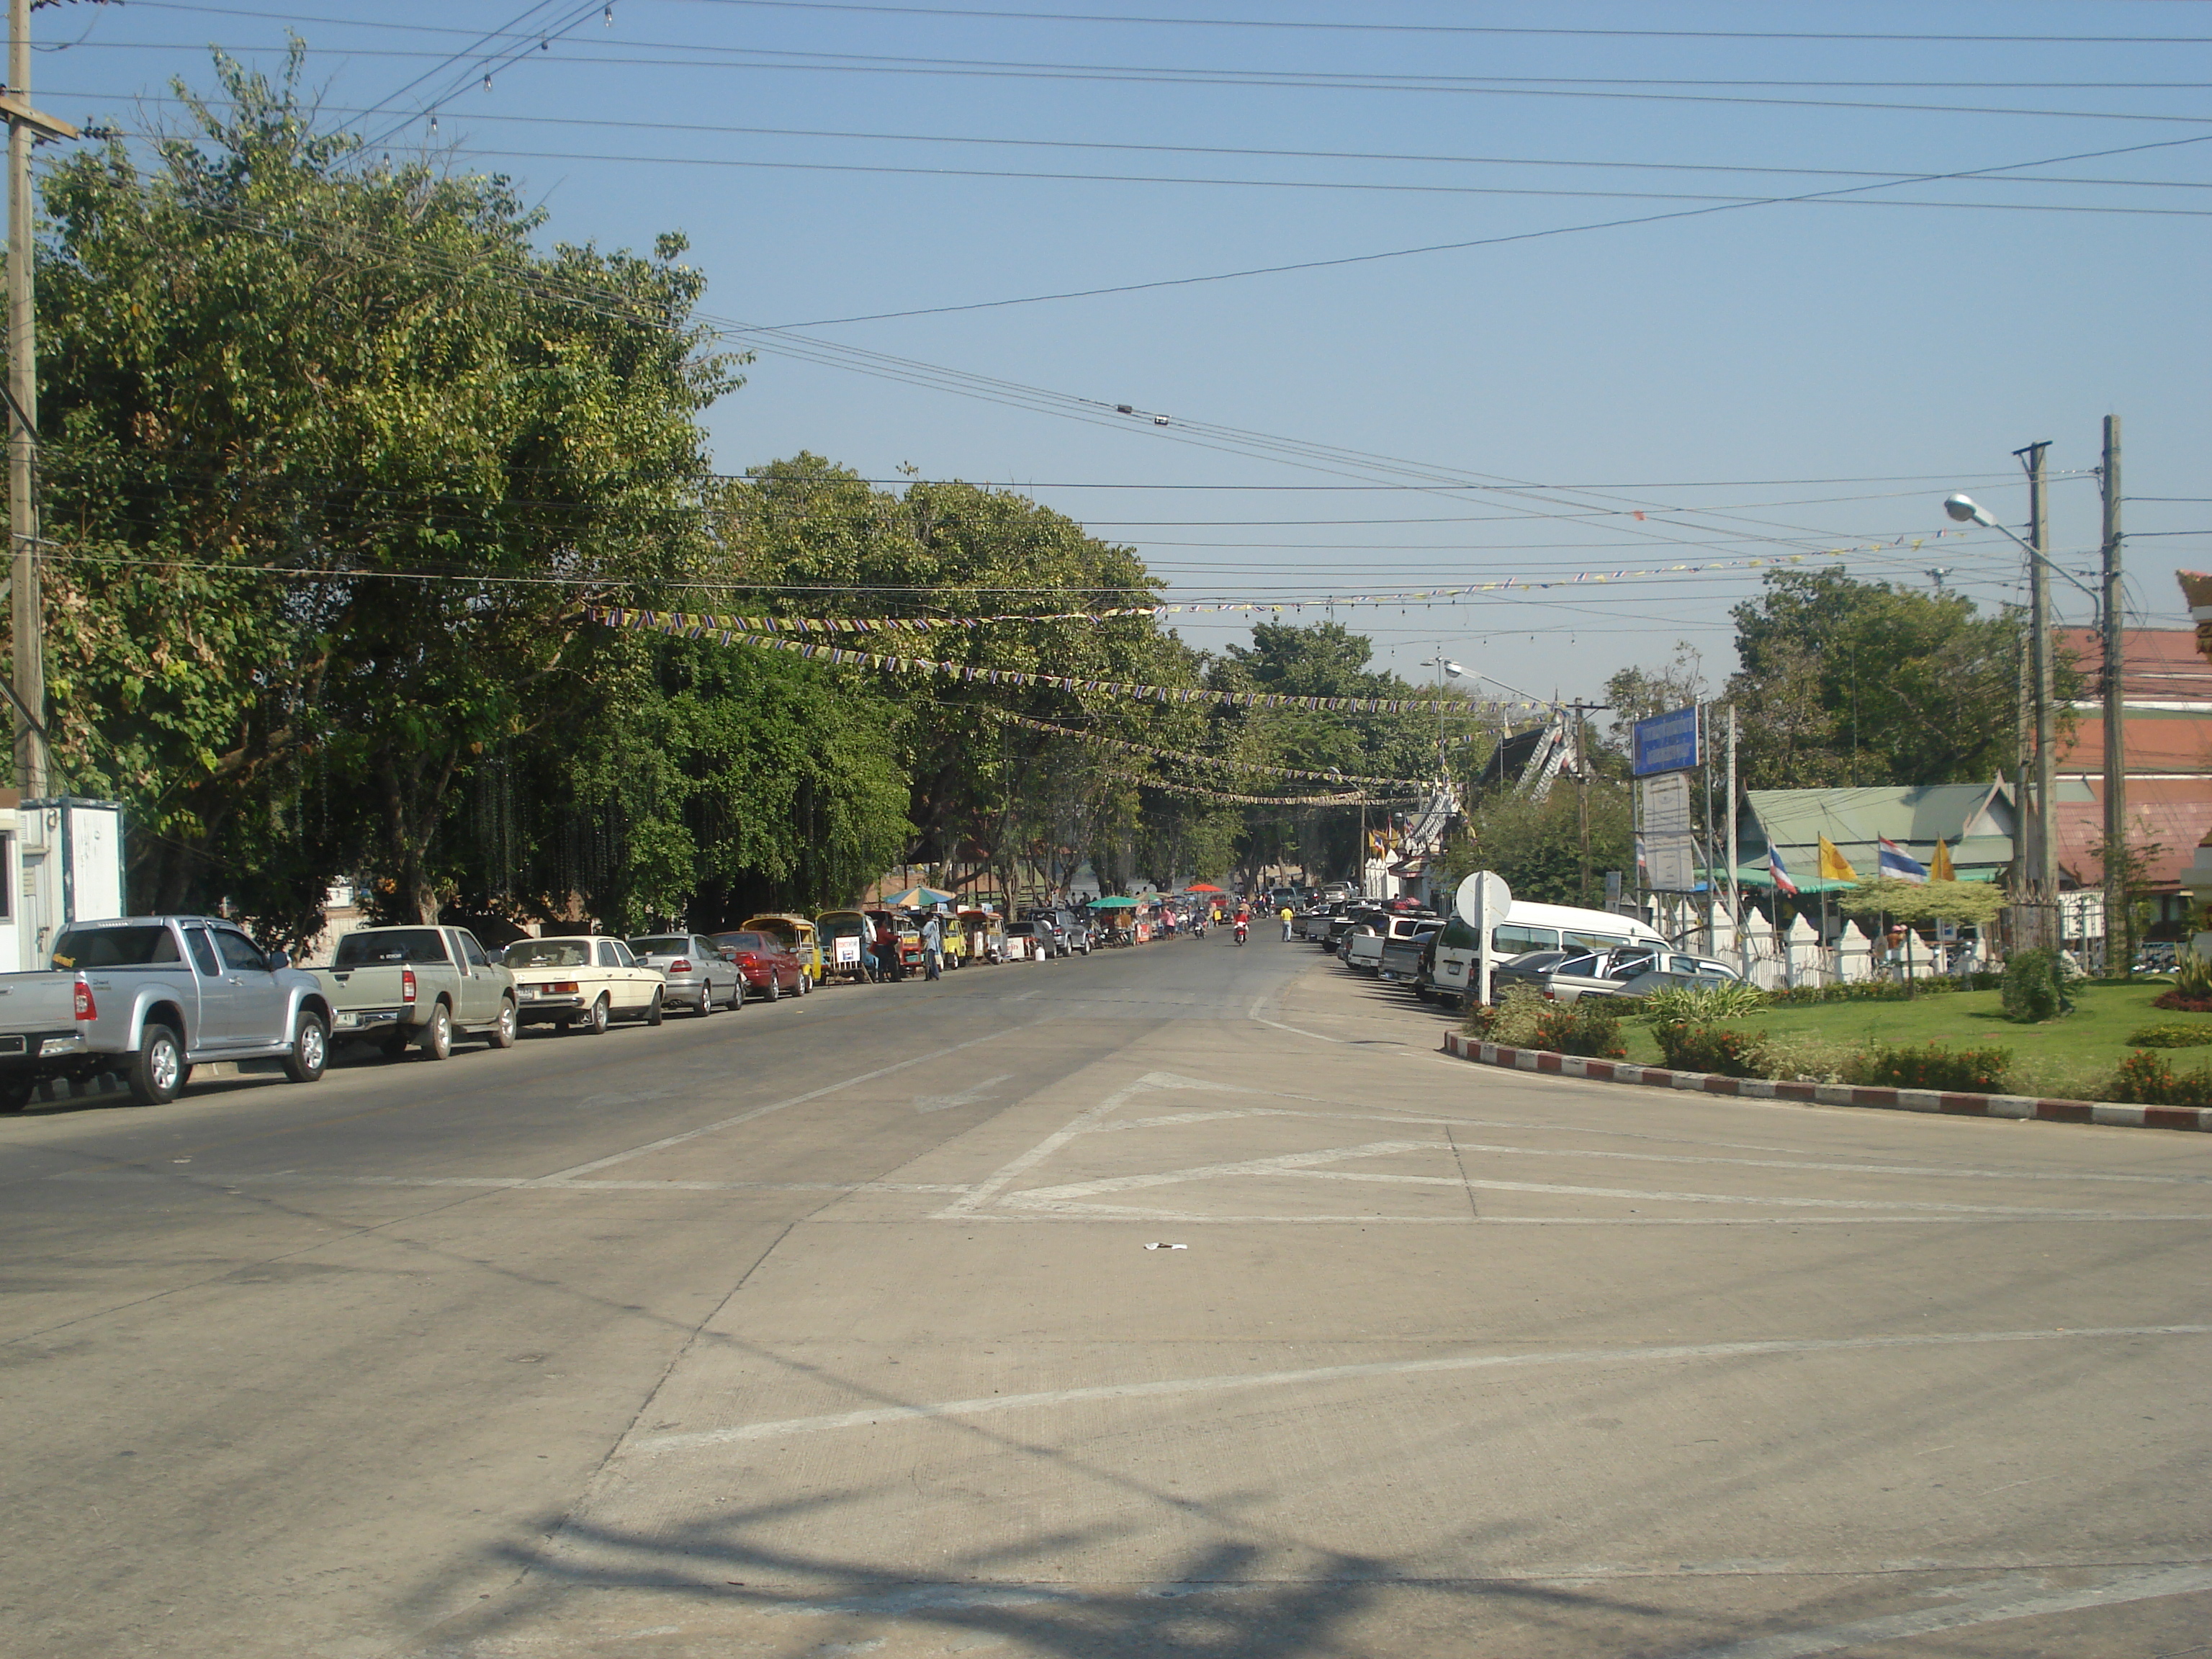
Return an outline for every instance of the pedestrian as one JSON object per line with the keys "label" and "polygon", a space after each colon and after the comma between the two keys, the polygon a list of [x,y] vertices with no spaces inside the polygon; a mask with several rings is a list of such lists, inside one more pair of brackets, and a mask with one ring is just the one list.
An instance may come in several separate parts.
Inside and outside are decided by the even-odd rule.
{"label": "pedestrian", "polygon": [[1282,931],[1281,937],[1284,941],[1289,941],[1292,936],[1293,912],[1291,906],[1286,903],[1279,909],[1279,917]]}
{"label": "pedestrian", "polygon": [[921,934],[927,964],[927,978],[933,981],[941,978],[942,957],[942,930],[939,916],[933,913],[925,922]]}

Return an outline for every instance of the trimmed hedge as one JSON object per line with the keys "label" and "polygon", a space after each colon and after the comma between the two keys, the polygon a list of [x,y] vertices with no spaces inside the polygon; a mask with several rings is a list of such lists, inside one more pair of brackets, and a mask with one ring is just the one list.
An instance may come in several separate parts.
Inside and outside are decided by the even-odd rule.
{"label": "trimmed hedge", "polygon": [[1765,1076],[1765,1032],[1748,1032],[1735,1027],[1682,1021],[1654,1023],[1653,1032],[1667,1066],[1671,1069],[1712,1073],[1737,1079]]}

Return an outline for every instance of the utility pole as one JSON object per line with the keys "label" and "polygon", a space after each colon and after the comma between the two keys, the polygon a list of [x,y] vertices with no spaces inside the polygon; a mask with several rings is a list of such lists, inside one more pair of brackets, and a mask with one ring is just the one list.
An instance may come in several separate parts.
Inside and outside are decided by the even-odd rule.
{"label": "utility pole", "polygon": [[1748,980],[1750,965],[1738,872],[1740,853],[1738,830],[1738,714],[1732,703],[1729,706],[1726,755],[1724,825],[1729,912],[1736,941],[1739,971]]}
{"label": "utility pole", "polygon": [[1577,701],[1573,706],[1574,720],[1574,755],[1577,775],[1579,847],[1579,899],[1583,908],[1589,907],[1591,875],[1591,862],[1588,785],[1589,780],[1583,720],[1583,706]]}
{"label": "utility pole", "polygon": [[2038,441],[2014,453],[2027,471],[2030,489],[2030,644],[2033,725],[2033,812],[2029,839],[2028,898],[2033,917],[2034,945],[2058,949],[2063,943],[2055,922],[2057,890],[2057,853],[2053,797],[2055,761],[2047,502],[2044,465],[2049,442]]}
{"label": "utility pole", "polygon": [[2102,559],[2103,738],[2105,757],[2104,829],[2105,973],[2131,975],[2133,952],[2127,886],[2127,805],[2122,572],[2122,434],[2120,416],[2108,414],[2104,419],[2104,450],[2100,477],[2103,510]]}
{"label": "utility pole", "polygon": [[33,301],[33,217],[30,179],[31,149],[36,136],[75,138],[77,129],[33,111],[29,103],[31,52],[28,0],[9,0],[9,52],[7,91],[0,104],[9,123],[8,376],[13,653],[13,714],[16,781],[25,799],[44,797],[49,787],[50,757],[45,726],[42,608],[38,564],[40,541],[34,494],[33,459],[37,412],[37,380]]}

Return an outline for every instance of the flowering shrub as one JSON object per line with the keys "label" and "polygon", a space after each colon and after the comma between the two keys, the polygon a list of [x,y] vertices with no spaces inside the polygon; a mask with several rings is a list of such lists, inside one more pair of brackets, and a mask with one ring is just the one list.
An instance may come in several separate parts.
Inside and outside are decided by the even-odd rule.
{"label": "flowering shrub", "polygon": [[1862,1051],[1844,1066],[1843,1081],[1854,1085],[1968,1092],[2004,1092],[2011,1065],[2011,1052],[1994,1046],[1954,1050],[1933,1043],[1922,1047],[1876,1043]]}
{"label": "flowering shrub", "polygon": [[2212,1067],[2177,1075],[2165,1059],[2154,1052],[2137,1051],[2121,1064],[2106,1091],[2108,1098],[2118,1103],[2202,1108],[2212,1107]]}
{"label": "flowering shrub", "polygon": [[1764,1032],[1749,1032],[1734,1027],[1682,1020],[1656,1022],[1652,1030],[1669,1068],[1740,1078],[1767,1075],[1764,1063],[1765,1042]]}
{"label": "flowering shrub", "polygon": [[2170,1049],[2206,1046],[2212,1046],[2212,1024],[2168,1023],[2142,1027],[2127,1036],[2126,1042],[2130,1048]]}

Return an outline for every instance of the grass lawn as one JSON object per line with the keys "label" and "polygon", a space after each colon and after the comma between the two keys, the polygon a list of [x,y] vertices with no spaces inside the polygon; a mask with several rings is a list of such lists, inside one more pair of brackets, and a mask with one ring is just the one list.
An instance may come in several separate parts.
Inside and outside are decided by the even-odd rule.
{"label": "grass lawn", "polygon": [[[1916,1045],[1936,1042],[1948,1048],[1998,1046],[2009,1049],[2031,1075],[2048,1072],[2080,1075],[2112,1073],[2130,1051],[2124,1040],[2130,1032],[2150,1024],[2200,1024],[2212,1030],[2212,1017],[2153,1008],[2152,1000],[2171,987],[2166,981],[2148,981],[2132,985],[2083,984],[2076,988],[2076,1011],[2070,1016],[2040,1025],[2021,1025],[2004,1019],[1997,991],[1945,993],[1909,1001],[1840,1003],[1771,1008],[1730,1023],[1777,1037],[1794,1036],[1857,1046],[1872,1042]],[[1629,1020],[1621,1028],[1632,1061],[1656,1065],[1662,1060],[1648,1024]],[[2212,1048],[2165,1052],[2177,1072],[2193,1070],[2212,1060]]]}

